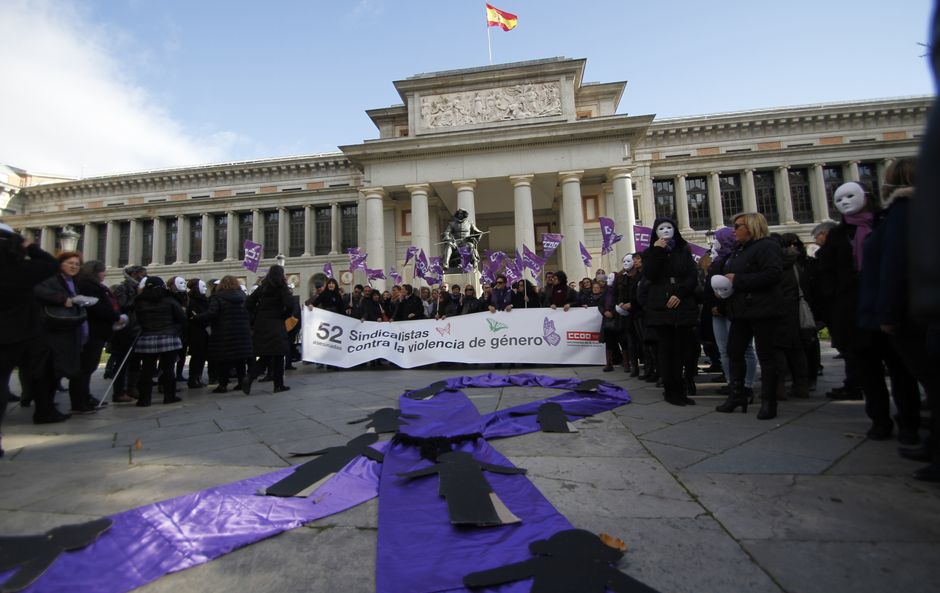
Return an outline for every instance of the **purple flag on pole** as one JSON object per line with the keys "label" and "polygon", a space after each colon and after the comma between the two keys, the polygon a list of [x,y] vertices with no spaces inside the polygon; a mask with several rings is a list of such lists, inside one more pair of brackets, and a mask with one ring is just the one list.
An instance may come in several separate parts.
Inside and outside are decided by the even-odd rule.
{"label": "purple flag on pole", "polygon": [[623,236],[616,233],[615,230],[615,224],[612,219],[605,217],[599,217],[600,228],[602,232],[602,255],[605,255],[611,252],[613,245],[622,240]]}
{"label": "purple flag on pole", "polygon": [[460,269],[466,272],[470,272],[473,268],[473,260],[470,256],[470,249],[467,245],[462,245],[456,249],[460,256]]}
{"label": "purple flag on pole", "polygon": [[243,267],[256,274],[263,252],[263,246],[250,240],[244,240],[244,256]]}
{"label": "purple flag on pole", "polygon": [[425,278],[428,271],[428,260],[426,254],[420,249],[418,254],[415,258],[415,262],[414,277]]}
{"label": "purple flag on pole", "polygon": [[334,277],[333,271],[331,263],[326,263],[323,267],[323,271],[326,276],[331,279],[335,278]]}
{"label": "purple flag on pole", "polygon": [[563,238],[563,234],[553,233],[543,233],[542,237],[543,251],[543,257],[547,260],[555,251],[560,245]]}
{"label": "purple flag on pole", "polygon": [[415,257],[420,249],[416,246],[411,245],[413,246],[409,246],[406,252],[406,257],[405,261],[403,265],[407,266],[411,259]]}
{"label": "purple flag on pole", "polygon": [[367,269],[366,264],[367,254],[362,252],[359,248],[349,248],[347,252],[350,258],[350,269],[355,270],[360,269],[364,271]]}
{"label": "purple flag on pole", "polygon": [[525,267],[532,271],[535,276],[539,275],[546,261],[540,257],[526,246],[523,244],[523,263]]}
{"label": "purple flag on pole", "polygon": [[495,282],[495,272],[494,267],[491,263],[487,263],[481,267],[481,282],[491,284]]}
{"label": "purple flag on pole", "polygon": [[429,258],[428,271],[440,276],[444,275],[442,264],[442,257],[438,256],[433,256]]}
{"label": "purple flag on pole", "polygon": [[365,270],[367,277],[369,281],[380,279],[385,279],[385,275],[383,269],[370,269],[366,267]]}
{"label": "purple flag on pole", "polygon": [[592,258],[589,252],[583,244],[582,242],[579,242],[580,253],[585,266],[590,268],[591,266]]}
{"label": "purple flag on pole", "polygon": [[401,275],[397,271],[395,267],[391,267],[389,272],[389,276],[395,283],[399,285],[403,283],[403,279]]}
{"label": "purple flag on pole", "polygon": [[633,228],[636,249],[638,253],[640,253],[648,249],[651,243],[651,235],[652,231],[651,227],[635,226]]}
{"label": "purple flag on pole", "polygon": [[426,275],[425,280],[428,284],[432,286],[436,285],[440,285],[442,279],[438,277],[431,276],[427,276]]}
{"label": "purple flag on pole", "polygon": [[487,257],[491,264],[491,265],[495,267],[502,263],[506,256],[505,252],[499,251],[494,252],[488,252]]}
{"label": "purple flag on pole", "polygon": [[510,285],[512,285],[522,279],[521,271],[516,263],[511,259],[507,259],[506,262],[505,275]]}

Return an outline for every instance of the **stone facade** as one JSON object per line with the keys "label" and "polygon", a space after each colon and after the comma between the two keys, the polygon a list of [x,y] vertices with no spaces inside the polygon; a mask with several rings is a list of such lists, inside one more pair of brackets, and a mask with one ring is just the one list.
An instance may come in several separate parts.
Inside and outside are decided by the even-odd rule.
{"label": "stone facade", "polygon": [[[632,224],[650,225],[657,215],[673,215],[688,238],[704,244],[704,234],[740,210],[760,210],[777,230],[806,235],[815,224],[831,216],[831,191],[843,181],[859,180],[878,193],[887,161],[916,153],[931,99],[926,97],[805,106],[657,120],[652,115],[630,116],[615,113],[627,83],[583,84],[584,60],[554,59],[419,75],[394,83],[404,104],[369,111],[380,137],[328,154],[136,173],[48,184],[21,190],[14,202],[17,215],[4,219],[54,251],[66,224],[79,231],[85,258],[104,260],[114,282],[126,263],[142,263],[158,275],[213,278],[231,274],[255,280],[240,264],[242,242],[248,238],[265,246],[262,268],[282,257],[304,292],[329,262],[337,273],[349,267],[345,249],[356,245],[368,251],[370,268],[401,268],[409,244],[439,256],[440,232],[457,207],[467,210],[480,227],[489,231],[480,247],[508,251],[534,245],[542,232],[562,232],[566,238],[549,267],[565,269],[573,279],[587,274],[577,250],[579,240],[595,255],[595,265],[609,269],[632,247]],[[612,218],[625,238],[610,256],[600,257],[599,215]]]}

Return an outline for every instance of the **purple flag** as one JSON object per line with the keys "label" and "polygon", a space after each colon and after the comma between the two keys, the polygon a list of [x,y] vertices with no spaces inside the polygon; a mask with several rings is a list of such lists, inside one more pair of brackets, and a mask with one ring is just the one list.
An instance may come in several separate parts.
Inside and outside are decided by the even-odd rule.
{"label": "purple flag", "polygon": [[407,266],[411,259],[416,256],[419,250],[418,246],[409,246],[406,252],[406,257],[405,261],[403,265]]}
{"label": "purple flag", "polygon": [[636,250],[639,254],[650,247],[652,230],[650,227],[636,226],[636,224],[633,228]]}
{"label": "purple flag", "polygon": [[696,244],[688,243],[691,252],[694,260],[697,264],[700,260],[700,259],[709,253],[709,250]]}
{"label": "purple flag", "polygon": [[481,282],[486,283],[493,284],[495,281],[495,273],[494,266],[488,263],[481,267]]}
{"label": "purple flag", "polygon": [[386,279],[383,269],[370,269],[366,267],[365,270],[367,277],[369,281],[380,279]]}
{"label": "purple flag", "polygon": [[399,285],[403,283],[403,279],[401,275],[397,271],[395,267],[391,267],[389,272],[389,276],[395,283]]}
{"label": "purple flag", "polygon": [[589,268],[591,267],[592,258],[589,252],[583,244],[582,242],[579,242],[580,253],[585,266]]}
{"label": "purple flag", "polygon": [[367,254],[362,252],[359,248],[349,248],[347,251],[350,257],[350,270],[355,270],[359,269],[366,271],[367,269],[366,264]]}
{"label": "purple flag", "polygon": [[506,262],[505,275],[510,285],[512,285],[522,279],[522,275],[521,272],[515,263],[511,259],[507,259]]}
{"label": "purple flag", "polygon": [[420,249],[418,254],[415,258],[415,262],[414,277],[421,278],[425,278],[428,271],[428,260],[426,254]]}
{"label": "purple flag", "polygon": [[522,260],[525,267],[532,271],[533,275],[538,276],[540,273],[546,261],[540,257],[526,246],[524,244],[523,247]]}
{"label": "purple flag", "polygon": [[563,238],[563,234],[553,233],[543,233],[542,237],[543,253],[543,257],[547,260],[555,251],[560,245]]}
{"label": "purple flag", "polygon": [[426,275],[425,280],[428,284],[432,286],[436,285],[440,285],[442,280],[441,278],[432,276],[427,276]]}
{"label": "purple flag", "polygon": [[600,228],[602,232],[602,255],[605,255],[611,252],[613,245],[622,240],[623,236],[616,233],[615,230],[615,224],[612,219],[604,217],[599,217]]}
{"label": "purple flag", "polygon": [[458,247],[458,252],[460,256],[461,260],[461,268],[463,272],[468,272],[472,271],[472,260],[470,251],[468,245],[462,245]]}
{"label": "purple flag", "polygon": [[440,276],[444,275],[442,264],[442,257],[438,256],[433,256],[429,258],[428,271]]}
{"label": "purple flag", "polygon": [[487,251],[487,258],[490,262],[493,267],[498,266],[506,258],[506,254],[502,251],[490,252]]}
{"label": "purple flag", "polygon": [[331,279],[335,278],[334,277],[333,271],[331,263],[326,263],[323,267],[323,271],[326,276]]}
{"label": "purple flag", "polygon": [[244,240],[244,256],[243,267],[256,274],[263,252],[263,246],[250,240]]}

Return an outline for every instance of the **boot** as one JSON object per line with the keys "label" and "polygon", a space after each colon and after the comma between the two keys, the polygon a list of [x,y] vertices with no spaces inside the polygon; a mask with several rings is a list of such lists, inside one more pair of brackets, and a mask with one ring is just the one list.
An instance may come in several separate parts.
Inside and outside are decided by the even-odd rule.
{"label": "boot", "polygon": [[731,392],[725,402],[716,407],[716,412],[727,413],[733,413],[739,405],[742,407],[742,412],[747,413],[748,400],[744,393],[743,384],[737,383],[735,384],[731,384]]}
{"label": "boot", "polygon": [[685,377],[685,384],[687,395],[692,396],[697,395],[697,387],[693,377]]}
{"label": "boot", "polygon": [[757,415],[757,419],[762,420],[774,419],[777,415],[777,402],[775,398],[766,398],[762,396],[760,409]]}
{"label": "boot", "polygon": [[610,350],[606,350],[606,365],[603,369],[603,372],[613,372],[612,359],[612,353]]}

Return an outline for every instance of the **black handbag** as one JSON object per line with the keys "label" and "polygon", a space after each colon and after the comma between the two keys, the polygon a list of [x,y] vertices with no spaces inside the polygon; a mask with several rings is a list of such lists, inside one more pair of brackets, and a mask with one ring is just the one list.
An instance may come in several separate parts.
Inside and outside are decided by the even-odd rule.
{"label": "black handbag", "polygon": [[74,329],[82,325],[87,319],[87,313],[84,307],[77,306],[67,307],[60,305],[44,305],[42,311],[44,321],[47,328],[54,330],[69,330]]}

